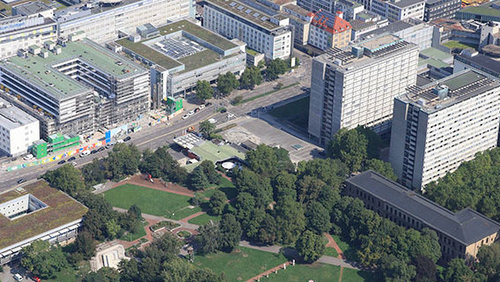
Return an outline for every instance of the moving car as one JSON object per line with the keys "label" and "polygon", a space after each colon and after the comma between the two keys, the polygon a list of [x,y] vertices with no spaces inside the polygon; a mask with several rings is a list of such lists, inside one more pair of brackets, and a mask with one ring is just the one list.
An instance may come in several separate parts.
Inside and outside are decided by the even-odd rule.
{"label": "moving car", "polygon": [[26,182],[26,180],[22,178],[17,181],[18,184],[22,184],[22,183]]}
{"label": "moving car", "polygon": [[128,136],[124,138],[123,141],[126,142],[131,140],[131,138],[132,137]]}
{"label": "moving car", "polygon": [[66,160],[62,160],[57,163],[60,165],[66,163]]}

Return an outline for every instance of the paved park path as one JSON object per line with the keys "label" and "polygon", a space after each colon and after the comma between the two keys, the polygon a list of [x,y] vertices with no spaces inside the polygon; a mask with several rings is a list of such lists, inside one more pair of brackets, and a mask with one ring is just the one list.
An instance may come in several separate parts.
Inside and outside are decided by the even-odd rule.
{"label": "paved park path", "polygon": [[[344,267],[357,270],[361,270],[359,268],[355,266],[343,259],[335,257],[329,256],[323,256],[318,259],[318,262],[333,265]],[[252,245],[250,242],[246,241],[240,241],[239,246],[246,247],[250,248],[267,252],[275,253],[279,253],[281,246],[274,245],[270,246],[260,246]]]}
{"label": "paved park path", "polygon": [[[326,233],[324,233],[325,236],[328,240],[328,244],[327,242],[326,247],[331,247],[335,249],[338,254],[337,258],[345,260],[345,256],[340,248],[334,239],[330,234]],[[343,269],[345,267],[341,266],[340,267],[339,282],[341,282],[342,281]]]}
{"label": "paved park path", "polygon": [[188,223],[189,220],[198,216],[205,214],[206,212],[201,211],[196,213],[195,213],[189,216],[179,220],[182,222]]}

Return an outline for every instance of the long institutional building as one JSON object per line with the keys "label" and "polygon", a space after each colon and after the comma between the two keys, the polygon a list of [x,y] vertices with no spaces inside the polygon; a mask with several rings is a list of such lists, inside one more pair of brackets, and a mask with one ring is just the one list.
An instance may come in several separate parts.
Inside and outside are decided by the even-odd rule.
{"label": "long institutional building", "polygon": [[122,47],[124,52],[150,66],[151,77],[152,99],[155,108],[168,97],[182,97],[186,93],[194,89],[198,80],[205,80],[214,84],[219,75],[229,72],[239,75],[244,71],[246,64],[245,44],[238,40],[228,40],[188,20],[181,20],[156,29],[150,25],[150,30],[154,35],[139,41],[133,37],[121,39],[115,43]]}
{"label": "long institutional building", "polygon": [[246,43],[247,47],[265,55],[266,59],[274,59],[278,58],[285,59],[291,55],[293,47],[293,29],[290,23],[289,18],[280,13],[269,8],[261,7],[257,4],[250,1],[227,0],[207,0],[203,1],[204,7],[203,26],[219,34],[231,39],[238,39]]}
{"label": "long institutional building", "polygon": [[47,241],[52,244],[58,243],[62,244],[76,237],[79,229],[82,225],[83,216],[87,212],[87,208],[66,194],[51,187],[44,181],[42,180],[35,183],[9,191],[0,195],[0,266],[18,258],[22,249],[36,240],[40,240]]}
{"label": "long institutional building", "polygon": [[55,133],[72,133],[83,134],[92,133],[99,128],[111,126],[133,120],[149,110],[150,98],[149,71],[139,65],[87,39],[79,39],[85,35],[80,33],[70,36],[69,41],[59,40],[59,45],[52,42],[46,42],[43,48],[36,45],[32,46],[27,50],[18,50],[18,55],[0,62],[0,87],[3,91],[20,97],[23,103],[38,110],[39,114],[34,117],[39,118],[41,127],[40,133],[41,137],[46,137]]}
{"label": "long institutional building", "polygon": [[189,17],[194,17],[194,1],[190,0],[126,0],[117,7],[113,5],[106,7],[105,3],[97,5],[89,10],[86,2],[79,5],[70,7],[56,14],[56,18],[59,25],[59,36],[66,36],[78,32],[84,32],[88,38],[99,43],[108,42],[117,39],[120,33],[125,34],[131,34],[136,31],[136,27],[149,23],[155,26],[159,26],[164,25],[171,21]]}
{"label": "long institutional building", "polygon": [[416,84],[418,55],[419,51],[418,46],[391,35],[385,35],[365,41],[353,46],[352,51],[346,51],[336,48],[330,50],[314,59],[312,65],[312,78],[309,113],[309,134],[319,140],[321,144],[326,144],[337,131],[342,128],[352,129],[360,125],[371,127],[377,132],[382,133],[389,131],[392,116],[394,97],[403,92],[407,87]]}
{"label": "long institutional building", "polygon": [[346,180],[344,191],[347,195],[361,199],[366,207],[389,219],[399,225],[418,230],[429,228],[437,233],[443,260],[447,261],[456,257],[472,260],[476,257],[479,248],[484,245],[490,245],[499,239],[500,224],[469,208],[464,209],[455,213],[429,200],[415,192],[372,171],[366,171]]}
{"label": "long institutional building", "polygon": [[410,188],[419,189],[431,181],[435,181],[458,168],[462,162],[473,159],[476,153],[496,147],[498,143],[500,115],[500,82],[489,78],[484,74],[471,70],[467,70],[421,87],[416,86],[410,87],[405,94],[396,98],[394,104],[394,112],[391,136],[390,161],[402,184]]}

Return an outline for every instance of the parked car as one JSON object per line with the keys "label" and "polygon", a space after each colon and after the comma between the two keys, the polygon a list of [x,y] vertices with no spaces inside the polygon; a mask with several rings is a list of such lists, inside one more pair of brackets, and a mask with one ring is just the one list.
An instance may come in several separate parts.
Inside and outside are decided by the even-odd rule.
{"label": "parked car", "polygon": [[22,281],[23,279],[23,277],[18,273],[17,273],[13,275],[14,279],[17,281]]}
{"label": "parked car", "polygon": [[184,120],[188,118],[189,118],[189,114],[188,116],[187,114],[183,116],[182,119],[184,119]]}
{"label": "parked car", "polygon": [[212,103],[208,102],[204,105],[207,107],[212,105]]}
{"label": "parked car", "polygon": [[191,116],[192,115],[196,112],[192,110],[188,112],[187,115]]}
{"label": "parked car", "polygon": [[71,157],[66,161],[70,162],[76,160],[76,157]]}
{"label": "parked car", "polygon": [[123,141],[126,142],[131,140],[131,138],[132,137],[128,136],[124,138]]}
{"label": "parked car", "polygon": [[200,111],[200,108],[198,107],[194,109],[194,113],[196,113]]}
{"label": "parked car", "polygon": [[100,152],[105,150],[107,148],[103,147],[101,147],[96,151]]}
{"label": "parked car", "polygon": [[23,159],[26,160],[30,160],[34,158],[35,157],[31,154],[26,155]]}
{"label": "parked car", "polygon": [[200,110],[205,108],[205,105],[201,105],[198,107]]}
{"label": "parked car", "polygon": [[62,160],[57,163],[60,165],[66,163],[66,160]]}
{"label": "parked car", "polygon": [[88,151],[82,151],[84,152],[80,153],[80,157],[82,157],[86,156],[90,154],[90,151],[86,150]]}
{"label": "parked car", "polygon": [[22,183],[26,182],[26,180],[22,178],[17,181],[18,184],[22,184]]}
{"label": "parked car", "polygon": [[93,150],[89,153],[93,154],[97,153],[97,150]]}

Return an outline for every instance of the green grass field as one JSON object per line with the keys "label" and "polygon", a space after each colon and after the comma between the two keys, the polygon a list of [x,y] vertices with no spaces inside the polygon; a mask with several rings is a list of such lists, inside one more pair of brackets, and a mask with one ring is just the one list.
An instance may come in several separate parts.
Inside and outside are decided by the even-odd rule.
{"label": "green grass field", "polygon": [[199,225],[203,225],[207,224],[211,220],[215,222],[217,222],[221,220],[221,217],[219,216],[211,216],[207,214],[203,214],[201,215],[196,217],[189,220],[188,223]]}
{"label": "green grass field", "polygon": [[221,252],[204,256],[196,256],[194,262],[197,266],[206,267],[218,273],[225,273],[227,281],[244,281],[253,277],[265,271],[281,264],[287,261],[284,256],[277,254],[270,253],[248,248],[240,247],[228,254],[228,253]]}
{"label": "green grass field", "polygon": [[324,255],[329,256],[337,257],[338,255],[337,251],[333,248],[332,247],[329,247],[325,248],[325,250]]}
{"label": "green grass field", "polygon": [[127,233],[123,235],[120,239],[123,240],[128,241],[130,242],[140,238],[146,235],[146,232],[144,228],[138,230],[140,231],[136,233]]}
{"label": "green grass field", "polygon": [[442,44],[442,45],[447,47],[451,49],[457,48],[460,49],[465,49],[470,48],[477,49],[477,46],[472,45],[468,44],[461,43],[457,41],[450,40]]}
{"label": "green grass field", "polygon": [[274,109],[269,113],[273,116],[279,119],[285,120],[298,127],[302,129],[307,129],[308,125],[309,107],[309,97],[305,97],[277,108]]}
{"label": "green grass field", "polygon": [[112,206],[120,208],[127,209],[132,205],[135,204],[140,208],[143,213],[160,216],[172,219],[179,220],[202,210],[199,207],[189,208],[189,202],[190,197],[162,191],[135,185],[126,184],[107,191],[103,193],[106,200],[110,202]]}
{"label": "green grass field", "polygon": [[225,178],[221,178],[221,180],[220,184],[210,189],[204,190],[206,191],[201,192],[202,197],[210,198],[216,190],[217,189],[218,189],[225,193],[228,199],[232,199],[236,197],[237,193],[237,191],[233,183],[229,180]]}
{"label": "green grass field", "polygon": [[304,282],[312,280],[316,282],[329,281],[339,281],[340,270],[340,266],[335,266],[318,263],[316,263],[309,265],[305,265],[297,264],[294,266],[288,266],[286,270],[279,270],[277,274],[272,274],[267,278],[261,280],[263,281],[271,281]]}

